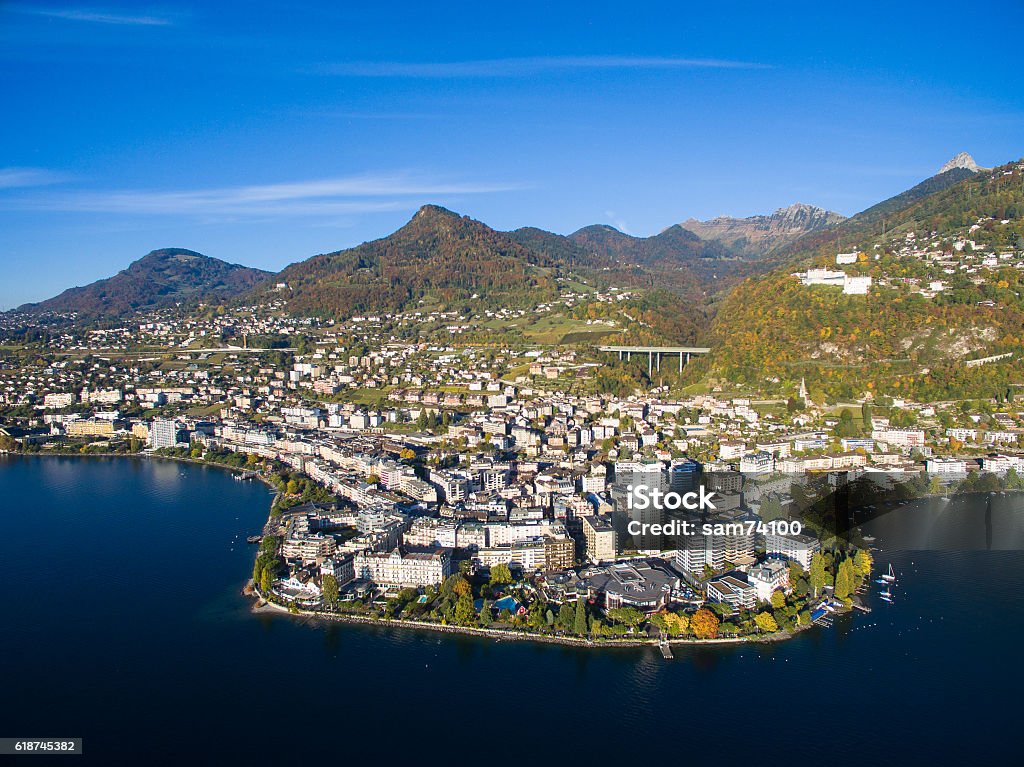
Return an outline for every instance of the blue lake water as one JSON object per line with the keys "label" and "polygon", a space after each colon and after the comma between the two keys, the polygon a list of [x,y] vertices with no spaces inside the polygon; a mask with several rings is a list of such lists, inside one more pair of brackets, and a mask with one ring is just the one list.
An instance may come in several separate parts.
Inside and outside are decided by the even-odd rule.
{"label": "blue lake water", "polygon": [[[983,499],[954,499],[963,513],[923,509],[929,527],[902,540],[894,514],[879,522],[890,540],[921,547],[944,541],[941,552],[900,549],[876,554],[881,567],[892,563],[901,576],[894,605],[869,596],[874,612],[839,618],[831,629],[815,629],[783,644],[675,649],[675,661],[664,661],[655,648],[591,650],[384,628],[303,623],[286,616],[253,616],[241,592],[255,553],[243,538],[261,529],[272,496],[262,484],[238,481],[219,469],[135,458],[0,458],[0,564],[5,602],[0,630],[0,737],[83,737],[85,757],[22,757],[29,765],[61,760],[100,764],[288,764],[365,761],[447,764],[466,759],[485,764],[592,764],[763,759],[861,765],[1017,761],[1021,676],[1016,650],[1024,624],[1024,554],[999,533],[1005,551],[961,550],[934,517],[951,517],[984,548]],[[998,498],[997,529],[1020,530],[1020,499]]]}

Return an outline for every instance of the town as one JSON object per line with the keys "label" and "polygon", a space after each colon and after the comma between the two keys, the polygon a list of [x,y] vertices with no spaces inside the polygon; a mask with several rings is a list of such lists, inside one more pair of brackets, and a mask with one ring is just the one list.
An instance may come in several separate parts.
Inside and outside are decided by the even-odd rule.
{"label": "town", "polygon": [[[277,492],[260,543],[250,588],[264,607],[366,620],[396,620],[470,630],[515,631],[549,637],[609,641],[698,640],[785,637],[856,603],[872,569],[869,544],[807,515],[807,509],[842,485],[864,478],[887,492],[916,484],[918,492],[1018,488],[1024,461],[1017,453],[1024,428],[1010,401],[947,403],[815,403],[802,384],[797,398],[766,400],[682,391],[667,384],[622,397],[599,393],[587,387],[599,370],[613,364],[653,369],[654,350],[631,362],[586,346],[413,343],[396,338],[374,347],[369,341],[378,329],[349,341],[338,328],[252,311],[175,323],[170,313],[144,321],[137,330],[171,346],[130,352],[108,331],[95,331],[37,357],[33,365],[4,363],[0,372],[0,449],[29,454],[143,454],[220,464],[272,485]],[[650,500],[674,493],[703,499],[682,523]],[[296,347],[250,348],[248,338],[302,334]],[[674,526],[688,534],[673,538],[650,533]],[[378,317],[372,322],[393,325],[407,317]],[[632,503],[639,489],[647,504]]]}

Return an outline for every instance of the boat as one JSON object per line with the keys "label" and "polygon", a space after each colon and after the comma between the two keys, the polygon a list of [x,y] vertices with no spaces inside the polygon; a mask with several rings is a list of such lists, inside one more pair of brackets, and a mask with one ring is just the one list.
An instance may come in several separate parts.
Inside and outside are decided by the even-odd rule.
{"label": "boat", "polygon": [[888,572],[881,574],[880,578],[886,583],[895,582],[896,580],[896,575],[894,571],[891,562],[889,565]]}
{"label": "boat", "polygon": [[261,542],[262,536],[260,535],[251,535],[246,538],[246,542],[249,544],[256,544]]}
{"label": "boat", "polygon": [[880,595],[882,599],[888,603],[893,603],[893,599],[891,595],[887,596],[885,594],[881,594],[883,595]]}

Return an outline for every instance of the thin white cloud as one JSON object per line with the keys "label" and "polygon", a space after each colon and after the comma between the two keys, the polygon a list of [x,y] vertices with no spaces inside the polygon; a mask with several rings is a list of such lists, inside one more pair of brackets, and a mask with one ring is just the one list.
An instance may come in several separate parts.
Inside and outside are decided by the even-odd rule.
{"label": "thin white cloud", "polygon": [[147,15],[127,15],[94,9],[78,8],[54,8],[21,6],[8,6],[8,10],[28,14],[73,21],[125,26],[168,26],[173,23],[169,18]]}
{"label": "thin white cloud", "polygon": [[606,217],[617,230],[625,234],[631,234],[627,222],[614,211],[610,210],[604,212]]}
{"label": "thin white cloud", "polygon": [[550,56],[434,62],[362,61],[327,64],[319,68],[322,73],[359,77],[455,78],[462,77],[514,77],[529,76],[547,72],[590,70],[719,69],[765,69],[768,65],[752,62],[717,59],[628,56],[603,55],[599,56]]}
{"label": "thin white cloud", "polygon": [[506,183],[454,182],[424,178],[410,174],[365,174],[346,177],[271,184],[174,191],[122,190],[107,192],[88,192],[28,198],[12,202],[23,209],[143,215],[188,215],[202,217],[253,217],[327,216],[395,210],[409,207],[411,199],[428,200],[446,196],[474,195],[523,189],[523,185]]}
{"label": "thin white cloud", "polygon": [[58,183],[68,179],[65,175],[44,169],[10,167],[8,168],[0,168],[0,189],[6,189],[43,186]]}

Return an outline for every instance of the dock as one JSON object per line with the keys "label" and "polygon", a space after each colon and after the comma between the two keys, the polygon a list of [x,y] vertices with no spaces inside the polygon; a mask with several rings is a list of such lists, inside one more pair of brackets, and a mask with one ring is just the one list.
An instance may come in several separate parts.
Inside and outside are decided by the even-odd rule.
{"label": "dock", "polygon": [[670,660],[674,658],[671,648],[668,642],[663,640],[664,641],[659,642],[659,648],[663,657],[668,660]]}

